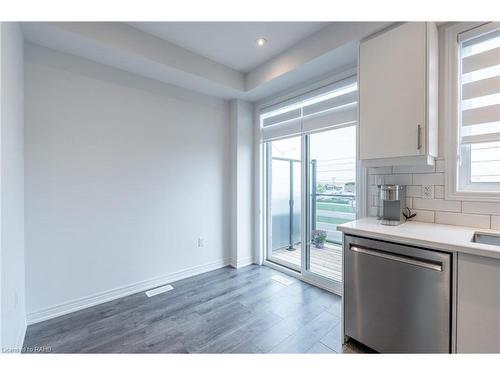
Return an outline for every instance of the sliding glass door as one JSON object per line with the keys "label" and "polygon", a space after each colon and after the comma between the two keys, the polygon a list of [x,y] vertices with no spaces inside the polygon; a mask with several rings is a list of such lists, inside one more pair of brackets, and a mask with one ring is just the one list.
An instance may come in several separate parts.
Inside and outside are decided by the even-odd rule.
{"label": "sliding glass door", "polygon": [[267,259],[273,262],[300,272],[312,281],[328,284],[331,290],[339,290],[342,282],[342,236],[335,226],[356,219],[356,130],[354,124],[296,137],[267,142],[267,206],[268,214]]}

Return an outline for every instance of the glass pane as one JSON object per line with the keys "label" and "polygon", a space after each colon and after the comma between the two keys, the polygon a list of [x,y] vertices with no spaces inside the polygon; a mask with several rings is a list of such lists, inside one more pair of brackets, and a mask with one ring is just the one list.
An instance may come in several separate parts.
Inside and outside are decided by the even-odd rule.
{"label": "glass pane", "polygon": [[498,76],[500,75],[500,65],[497,65],[478,70],[468,73],[462,75],[462,84],[473,82],[480,80]]}
{"label": "glass pane", "polygon": [[500,134],[500,121],[498,122],[493,122],[468,126],[463,126],[461,129],[461,135],[463,136],[467,136],[485,134],[489,134],[499,132]]}
{"label": "glass pane", "polygon": [[269,232],[271,238],[269,256],[272,260],[289,267],[300,269],[301,259],[300,249],[301,235],[301,137],[294,137],[270,142],[269,150],[270,166],[268,173],[270,184],[270,194],[268,202],[270,211],[270,225]]}
{"label": "glass pane", "polygon": [[491,143],[472,144],[470,149],[471,155],[471,182],[474,183],[478,182],[487,183],[500,183],[500,142],[489,142]]}
{"label": "glass pane", "polygon": [[500,29],[490,33],[482,36],[476,39],[465,42],[462,46],[462,58],[470,56],[490,50],[496,48],[500,46]]}
{"label": "glass pane", "polygon": [[355,163],[356,143],[356,131],[355,126],[351,126],[310,135],[311,185],[311,228],[310,271],[335,280],[341,283],[342,257],[342,234],[336,230],[336,225],[355,220],[356,216],[356,167]]}
{"label": "glass pane", "polygon": [[464,100],[462,100],[462,104],[461,107],[462,111],[464,111],[470,109],[478,108],[492,105],[499,104],[500,102],[500,93],[495,94],[483,96],[482,96]]}

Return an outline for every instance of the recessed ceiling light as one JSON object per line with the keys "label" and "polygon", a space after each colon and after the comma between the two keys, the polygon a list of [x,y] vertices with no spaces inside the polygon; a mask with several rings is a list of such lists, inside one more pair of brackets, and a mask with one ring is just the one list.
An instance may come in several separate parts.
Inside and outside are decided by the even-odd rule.
{"label": "recessed ceiling light", "polygon": [[256,39],[256,43],[258,47],[263,47],[267,42],[267,40],[266,39],[261,37],[261,38]]}

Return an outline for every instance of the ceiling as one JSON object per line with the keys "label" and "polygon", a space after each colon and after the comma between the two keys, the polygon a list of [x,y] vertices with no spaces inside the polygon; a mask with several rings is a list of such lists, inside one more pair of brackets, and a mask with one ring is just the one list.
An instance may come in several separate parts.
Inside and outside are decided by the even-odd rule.
{"label": "ceiling", "polygon": [[[328,22],[134,22],[129,25],[217,62],[238,71],[246,73],[275,57],[298,42],[310,36],[326,26]],[[255,40],[260,37],[264,37],[268,41],[264,47],[257,47]]]}
{"label": "ceiling", "polygon": [[[384,22],[337,22],[319,23],[281,22],[179,23],[66,22],[23,22],[22,26],[24,37],[27,42],[70,55],[76,56],[163,83],[222,99],[239,99],[256,102],[301,85],[355,69],[357,62],[357,48],[360,40],[391,24]],[[256,48],[255,39],[262,36],[270,41],[262,48]],[[37,48],[36,58],[51,63],[48,55]],[[152,34],[160,32],[164,35],[160,38]],[[59,58],[52,57],[56,64]],[[83,70],[83,63],[78,66]]]}

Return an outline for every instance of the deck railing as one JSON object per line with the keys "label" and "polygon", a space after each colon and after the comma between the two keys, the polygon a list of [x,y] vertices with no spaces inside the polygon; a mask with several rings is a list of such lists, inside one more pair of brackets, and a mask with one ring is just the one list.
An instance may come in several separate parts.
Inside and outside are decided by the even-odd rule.
{"label": "deck railing", "polygon": [[[355,219],[356,203],[356,195],[348,192],[344,193],[338,193],[318,192],[317,173],[317,160],[311,160],[311,200],[310,204],[311,210],[311,230],[322,229],[327,231],[327,242],[341,243],[341,237],[334,227],[338,224],[350,221]],[[294,163],[300,163],[301,160],[281,158],[273,158],[273,160],[282,161],[289,163],[289,185],[288,214],[277,217],[273,217],[273,223],[278,224],[278,221],[288,220],[288,230],[287,249],[292,250],[297,241],[295,237],[300,233],[296,233],[296,219],[294,213],[295,205],[294,194],[295,196],[294,177]],[[281,238],[273,238],[273,248],[283,248],[283,244],[285,239]],[[318,209],[318,204],[322,204],[323,208]],[[338,202],[339,200],[348,202],[345,204]],[[284,227],[284,223],[280,223],[279,227]],[[273,236],[279,234],[273,232]],[[278,232],[283,236],[284,232]]]}

